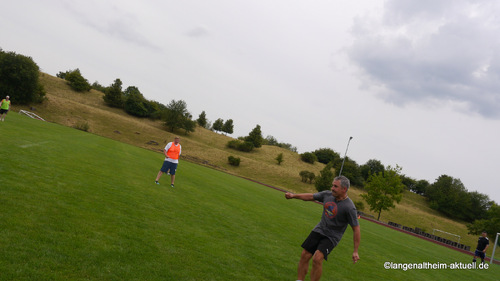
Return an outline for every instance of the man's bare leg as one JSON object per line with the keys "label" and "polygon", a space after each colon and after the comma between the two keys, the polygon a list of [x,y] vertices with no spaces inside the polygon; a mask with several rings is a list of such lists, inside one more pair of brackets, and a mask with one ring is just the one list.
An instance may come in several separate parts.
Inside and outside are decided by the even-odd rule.
{"label": "man's bare leg", "polygon": [[298,280],[305,280],[305,277],[308,271],[309,266],[309,262],[311,258],[313,255],[307,251],[305,250],[303,250],[301,256],[298,267]]}
{"label": "man's bare leg", "polygon": [[324,254],[321,251],[317,250],[313,256],[313,263],[311,273],[311,281],[319,281],[321,277],[322,273],[322,266],[324,258]]}

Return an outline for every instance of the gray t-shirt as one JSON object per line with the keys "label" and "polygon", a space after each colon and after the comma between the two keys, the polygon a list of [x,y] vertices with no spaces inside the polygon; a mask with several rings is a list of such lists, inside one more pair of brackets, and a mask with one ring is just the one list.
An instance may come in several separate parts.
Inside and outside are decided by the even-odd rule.
{"label": "gray t-shirt", "polygon": [[323,203],[323,212],[321,220],[316,226],[313,231],[321,234],[329,238],[335,246],[339,243],[346,229],[348,224],[352,226],[358,226],[359,224],[357,217],[357,211],[354,204],[350,198],[337,202],[336,198],[333,196],[331,191],[323,191],[314,194],[313,198],[318,201]]}

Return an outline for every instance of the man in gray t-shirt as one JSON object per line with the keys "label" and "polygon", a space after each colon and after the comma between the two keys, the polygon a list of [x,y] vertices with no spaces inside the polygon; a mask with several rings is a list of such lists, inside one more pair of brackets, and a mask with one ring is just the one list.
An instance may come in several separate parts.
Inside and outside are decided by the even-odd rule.
{"label": "man in gray t-shirt", "polygon": [[322,266],[323,260],[326,260],[331,251],[335,248],[340,241],[348,225],[352,227],[353,231],[354,249],[352,257],[354,264],[359,260],[358,249],[360,241],[360,229],[357,217],[357,211],[351,199],[346,195],[350,184],[349,180],[343,176],[338,176],[333,181],[331,191],[325,191],[317,193],[309,193],[295,194],[287,192],[285,195],[286,199],[300,199],[304,201],[318,201],[323,203],[323,212],[321,220],[311,232],[302,245],[303,249],[298,267],[298,280],[304,280],[308,270],[311,257],[313,260],[313,264],[311,272],[311,280],[319,280],[322,273]]}

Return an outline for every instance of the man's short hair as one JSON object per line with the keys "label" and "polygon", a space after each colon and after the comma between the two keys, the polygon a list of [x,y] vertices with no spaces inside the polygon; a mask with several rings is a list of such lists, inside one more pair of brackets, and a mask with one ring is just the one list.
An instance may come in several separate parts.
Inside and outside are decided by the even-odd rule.
{"label": "man's short hair", "polygon": [[340,182],[340,186],[346,188],[348,190],[350,186],[350,182],[348,178],[344,176],[338,176],[334,178],[334,182],[335,181],[339,180]]}

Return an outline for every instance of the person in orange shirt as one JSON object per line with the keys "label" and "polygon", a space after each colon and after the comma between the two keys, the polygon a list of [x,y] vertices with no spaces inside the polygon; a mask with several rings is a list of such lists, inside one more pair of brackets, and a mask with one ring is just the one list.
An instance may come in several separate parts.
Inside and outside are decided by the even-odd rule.
{"label": "person in orange shirt", "polygon": [[171,175],[171,187],[174,187],[176,169],[177,169],[179,157],[181,153],[180,137],[175,137],[173,142],[169,142],[166,146],[163,151],[165,156],[165,160],[155,180],[155,184],[159,184],[159,180],[163,173],[167,173],[167,174]]}

